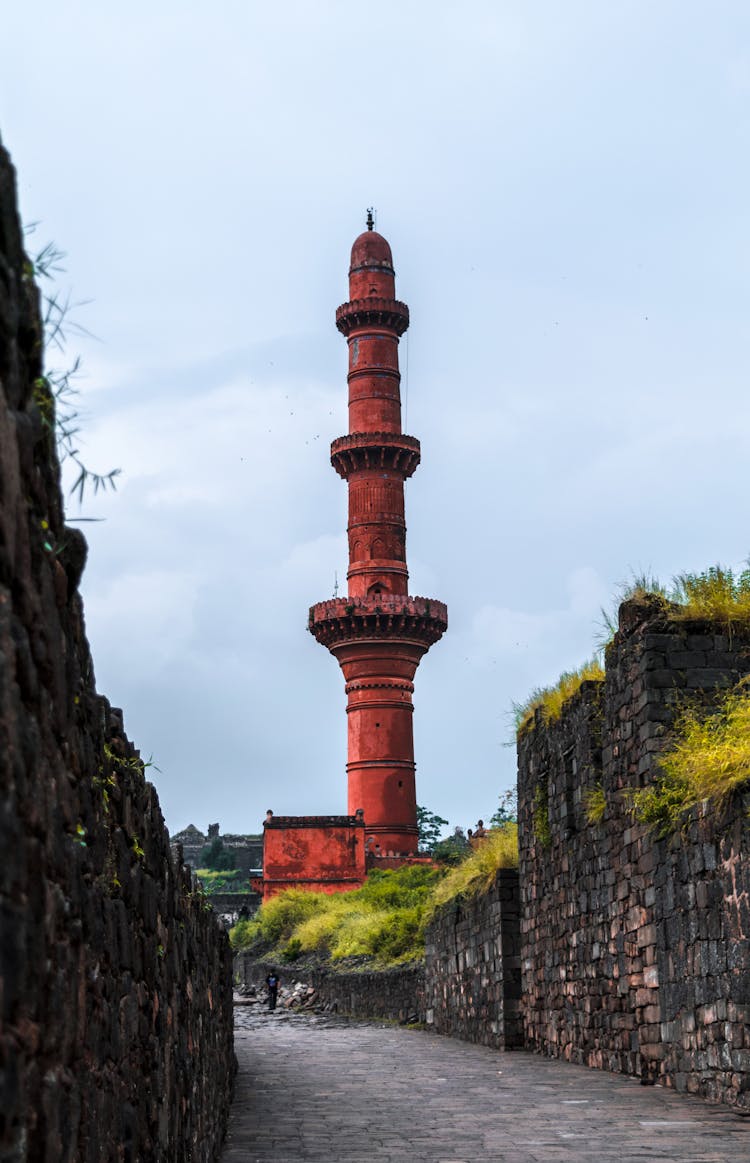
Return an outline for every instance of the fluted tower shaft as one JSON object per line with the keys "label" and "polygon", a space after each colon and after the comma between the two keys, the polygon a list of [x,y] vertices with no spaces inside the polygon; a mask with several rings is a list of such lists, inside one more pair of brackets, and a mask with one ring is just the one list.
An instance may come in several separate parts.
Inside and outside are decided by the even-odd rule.
{"label": "fluted tower shaft", "polygon": [[442,603],[409,597],[405,539],[404,482],[420,463],[419,441],[402,433],[398,341],[409,325],[409,309],[395,298],[395,278],[390,247],[371,227],[353,243],[349,276],[349,300],[336,311],[336,325],[349,342],[349,434],[332,442],[331,462],[349,486],[349,539],[348,598],[319,603],[311,608],[309,628],[318,641],[327,646],[342,667],[348,699],[348,813],[363,809],[371,856],[413,856],[418,846],[412,712],[413,679],[420,659],[447,627],[447,610]]}

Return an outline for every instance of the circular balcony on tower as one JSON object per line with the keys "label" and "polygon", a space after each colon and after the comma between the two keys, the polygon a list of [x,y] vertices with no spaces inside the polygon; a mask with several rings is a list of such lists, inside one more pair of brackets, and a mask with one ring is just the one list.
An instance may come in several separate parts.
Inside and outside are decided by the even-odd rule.
{"label": "circular balcony on tower", "polygon": [[349,434],[338,438],[331,443],[331,463],[339,475],[346,480],[354,471],[371,468],[380,468],[399,472],[406,479],[413,474],[420,462],[420,442],[415,438],[404,434],[367,432]]}
{"label": "circular balcony on tower", "polygon": [[318,603],[310,608],[308,628],[318,642],[330,648],[340,643],[356,640],[383,639],[417,641],[427,649],[441,638],[448,626],[447,606],[438,600],[382,593],[365,596],[337,598]]}
{"label": "circular balcony on tower", "polygon": [[406,304],[397,300],[373,296],[367,298],[352,300],[339,306],[336,312],[336,327],[346,337],[355,329],[374,327],[381,328],[394,332],[400,337],[409,327],[409,310]]}

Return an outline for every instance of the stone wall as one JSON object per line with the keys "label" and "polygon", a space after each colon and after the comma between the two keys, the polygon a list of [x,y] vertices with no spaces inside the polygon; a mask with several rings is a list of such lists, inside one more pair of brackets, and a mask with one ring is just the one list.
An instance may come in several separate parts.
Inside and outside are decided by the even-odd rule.
{"label": "stone wall", "polygon": [[337,972],[331,969],[278,963],[253,959],[248,953],[238,953],[235,958],[235,979],[240,985],[262,987],[267,975],[272,969],[278,976],[283,990],[291,990],[299,981],[311,987],[316,991],[316,1005],[338,1014],[363,1019],[382,1019],[404,1023],[424,1020],[424,972],[421,966],[411,966],[380,971],[350,972]]}
{"label": "stone wall", "polygon": [[518,875],[515,870],[500,871],[493,887],[480,897],[443,906],[426,931],[426,966],[362,972],[337,972],[329,968],[256,960],[248,953],[238,953],[234,965],[236,983],[261,986],[272,967],[287,988],[300,981],[316,989],[316,1004],[352,1017],[424,1022],[430,1030],[505,1050],[521,1045],[519,900]]}
{"label": "stone wall", "polygon": [[217,1158],[230,1098],[233,1067],[231,969],[227,940],[179,863],[173,863],[156,792],[145,780],[138,754],[124,735],[120,714],[96,693],[78,587],[87,549],[79,530],[65,525],[54,436],[54,405],[41,368],[42,339],[37,296],[17,223],[13,169],[0,146],[0,852],[0,1158],[10,1161],[207,1161]]}
{"label": "stone wall", "polygon": [[181,844],[184,862],[195,870],[201,867],[201,859],[204,848],[215,835],[221,839],[225,849],[233,853],[235,857],[235,867],[244,877],[261,873],[263,856],[263,834],[219,834],[217,824],[209,826],[209,833],[205,834],[191,824],[187,828],[171,836],[171,844]]}
{"label": "stone wall", "polygon": [[244,875],[258,874],[262,868],[263,854],[263,833],[245,835],[224,833],[221,837],[225,848],[235,854],[235,867]]}
{"label": "stone wall", "polygon": [[[681,702],[696,698],[707,704],[750,671],[750,635],[727,633],[713,623],[671,620],[658,603],[632,601],[621,606],[619,632],[607,652],[606,681],[586,683],[565,706],[561,720],[545,725],[539,715],[519,739],[519,808],[523,1008],[526,1045],[549,1054],[663,1083],[750,1110],[750,796],[735,795],[720,813],[709,806],[694,812],[682,831],[663,841],[630,819],[627,789],[643,787],[658,777],[657,759]],[[598,787],[606,805],[601,823],[590,823],[586,811],[587,793]]]}
{"label": "stone wall", "polygon": [[235,925],[240,919],[246,919],[254,916],[261,904],[261,893],[249,890],[244,892],[215,892],[208,894],[206,898],[213,911],[220,919],[225,928]]}
{"label": "stone wall", "polygon": [[425,993],[424,1003],[426,1024],[436,1032],[501,1049],[512,1049],[521,1045],[519,894],[518,875],[515,870],[500,871],[493,887],[482,896],[450,902],[436,914],[426,933]]}

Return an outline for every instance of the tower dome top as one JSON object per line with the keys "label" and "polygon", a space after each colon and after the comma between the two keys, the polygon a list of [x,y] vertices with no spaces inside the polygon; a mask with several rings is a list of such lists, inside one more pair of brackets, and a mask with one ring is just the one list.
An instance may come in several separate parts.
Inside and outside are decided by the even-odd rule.
{"label": "tower dome top", "polygon": [[389,244],[383,236],[369,228],[357,238],[352,246],[350,272],[363,268],[378,268],[393,272],[393,262],[391,249]]}

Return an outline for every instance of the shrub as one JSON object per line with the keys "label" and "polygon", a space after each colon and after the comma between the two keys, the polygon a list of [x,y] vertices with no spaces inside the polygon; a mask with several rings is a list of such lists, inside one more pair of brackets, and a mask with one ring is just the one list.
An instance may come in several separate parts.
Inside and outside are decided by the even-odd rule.
{"label": "shrub", "polygon": [[225,848],[222,839],[216,836],[202,850],[200,859],[203,866],[208,869],[216,871],[229,871],[235,868],[236,860],[235,852]]}
{"label": "shrub", "polygon": [[360,889],[349,895],[350,899],[377,907],[398,908],[410,907],[422,903],[428,899],[435,884],[441,879],[442,873],[429,865],[407,865],[397,870],[375,870],[368,875],[366,883]]}
{"label": "shrub", "polygon": [[549,821],[549,795],[547,782],[545,778],[536,786],[534,796],[532,814],[534,834],[543,849],[550,849],[552,842],[552,836]]}
{"label": "shrub", "polygon": [[362,917],[358,925],[354,926],[350,936],[360,943],[362,952],[370,954],[383,963],[396,964],[421,958],[424,952],[424,934],[425,912],[424,905],[416,905],[409,908],[396,909],[374,914],[369,918]]}
{"label": "shrub", "polygon": [[333,961],[341,958],[367,956],[382,965],[392,965],[422,958],[424,951],[424,932],[425,904],[403,908],[384,909],[361,907],[341,912],[337,919],[338,923],[331,933],[330,952]]}
{"label": "shrub", "polygon": [[418,804],[416,811],[420,852],[431,853],[439,840],[442,829],[448,825],[449,821]]}
{"label": "shrub", "polygon": [[332,935],[330,949],[332,958],[336,960],[347,957],[374,956],[378,942],[377,938],[386,923],[395,921],[399,909],[381,909],[359,905],[355,901],[350,908],[340,914],[336,928]]}
{"label": "shrub", "polygon": [[331,906],[324,911],[320,911],[298,925],[295,932],[303,948],[310,953],[330,955],[335,933],[340,923],[340,911],[334,908],[336,896],[332,895]]}
{"label": "shrub", "polygon": [[586,790],[583,797],[583,803],[585,815],[587,822],[592,825],[598,825],[602,823],[606,812],[606,798],[604,790],[601,784],[598,784]]}
{"label": "shrub", "polygon": [[509,822],[513,823],[517,822],[518,812],[518,796],[517,787],[513,787],[500,794],[498,806],[494,813],[491,817],[489,823],[490,828],[500,827]]}
{"label": "shrub", "polygon": [[632,811],[636,819],[651,826],[659,835],[664,836],[677,827],[684,813],[703,801],[711,801],[717,808],[737,788],[750,781],[750,688],[746,679],[735,690],[725,695],[715,713],[707,713],[700,707],[685,708],[676,723],[672,742],[659,758],[662,774],[655,784],[630,793]]}
{"label": "shrub", "polygon": [[233,951],[237,952],[250,946],[260,937],[260,925],[258,921],[254,919],[248,919],[246,920],[240,920],[230,931],[230,943]]}
{"label": "shrub", "polygon": [[236,869],[225,871],[217,871],[206,868],[195,869],[195,873],[207,894],[224,891],[239,891],[245,884],[240,877],[240,871]]}
{"label": "shrub", "polygon": [[396,964],[421,959],[424,955],[424,933],[426,921],[426,910],[424,906],[415,906],[411,908],[399,910],[395,917],[388,917],[382,928],[374,934],[372,943],[373,953],[381,960],[391,964]]}
{"label": "shrub", "polygon": [[435,846],[432,852],[432,857],[439,865],[447,867],[459,865],[466,856],[469,850],[469,843],[463,828],[456,826],[452,836],[440,840]]}
{"label": "shrub", "polygon": [[293,936],[295,928],[302,922],[326,906],[329,899],[327,894],[292,888],[280,893],[263,904],[258,913],[258,919],[260,926],[260,936],[270,944],[275,945],[283,940],[287,941]]}
{"label": "shrub", "polygon": [[280,958],[283,962],[288,963],[295,961],[301,956],[303,949],[302,943],[299,938],[293,937],[288,941],[286,945],[281,951]]}

